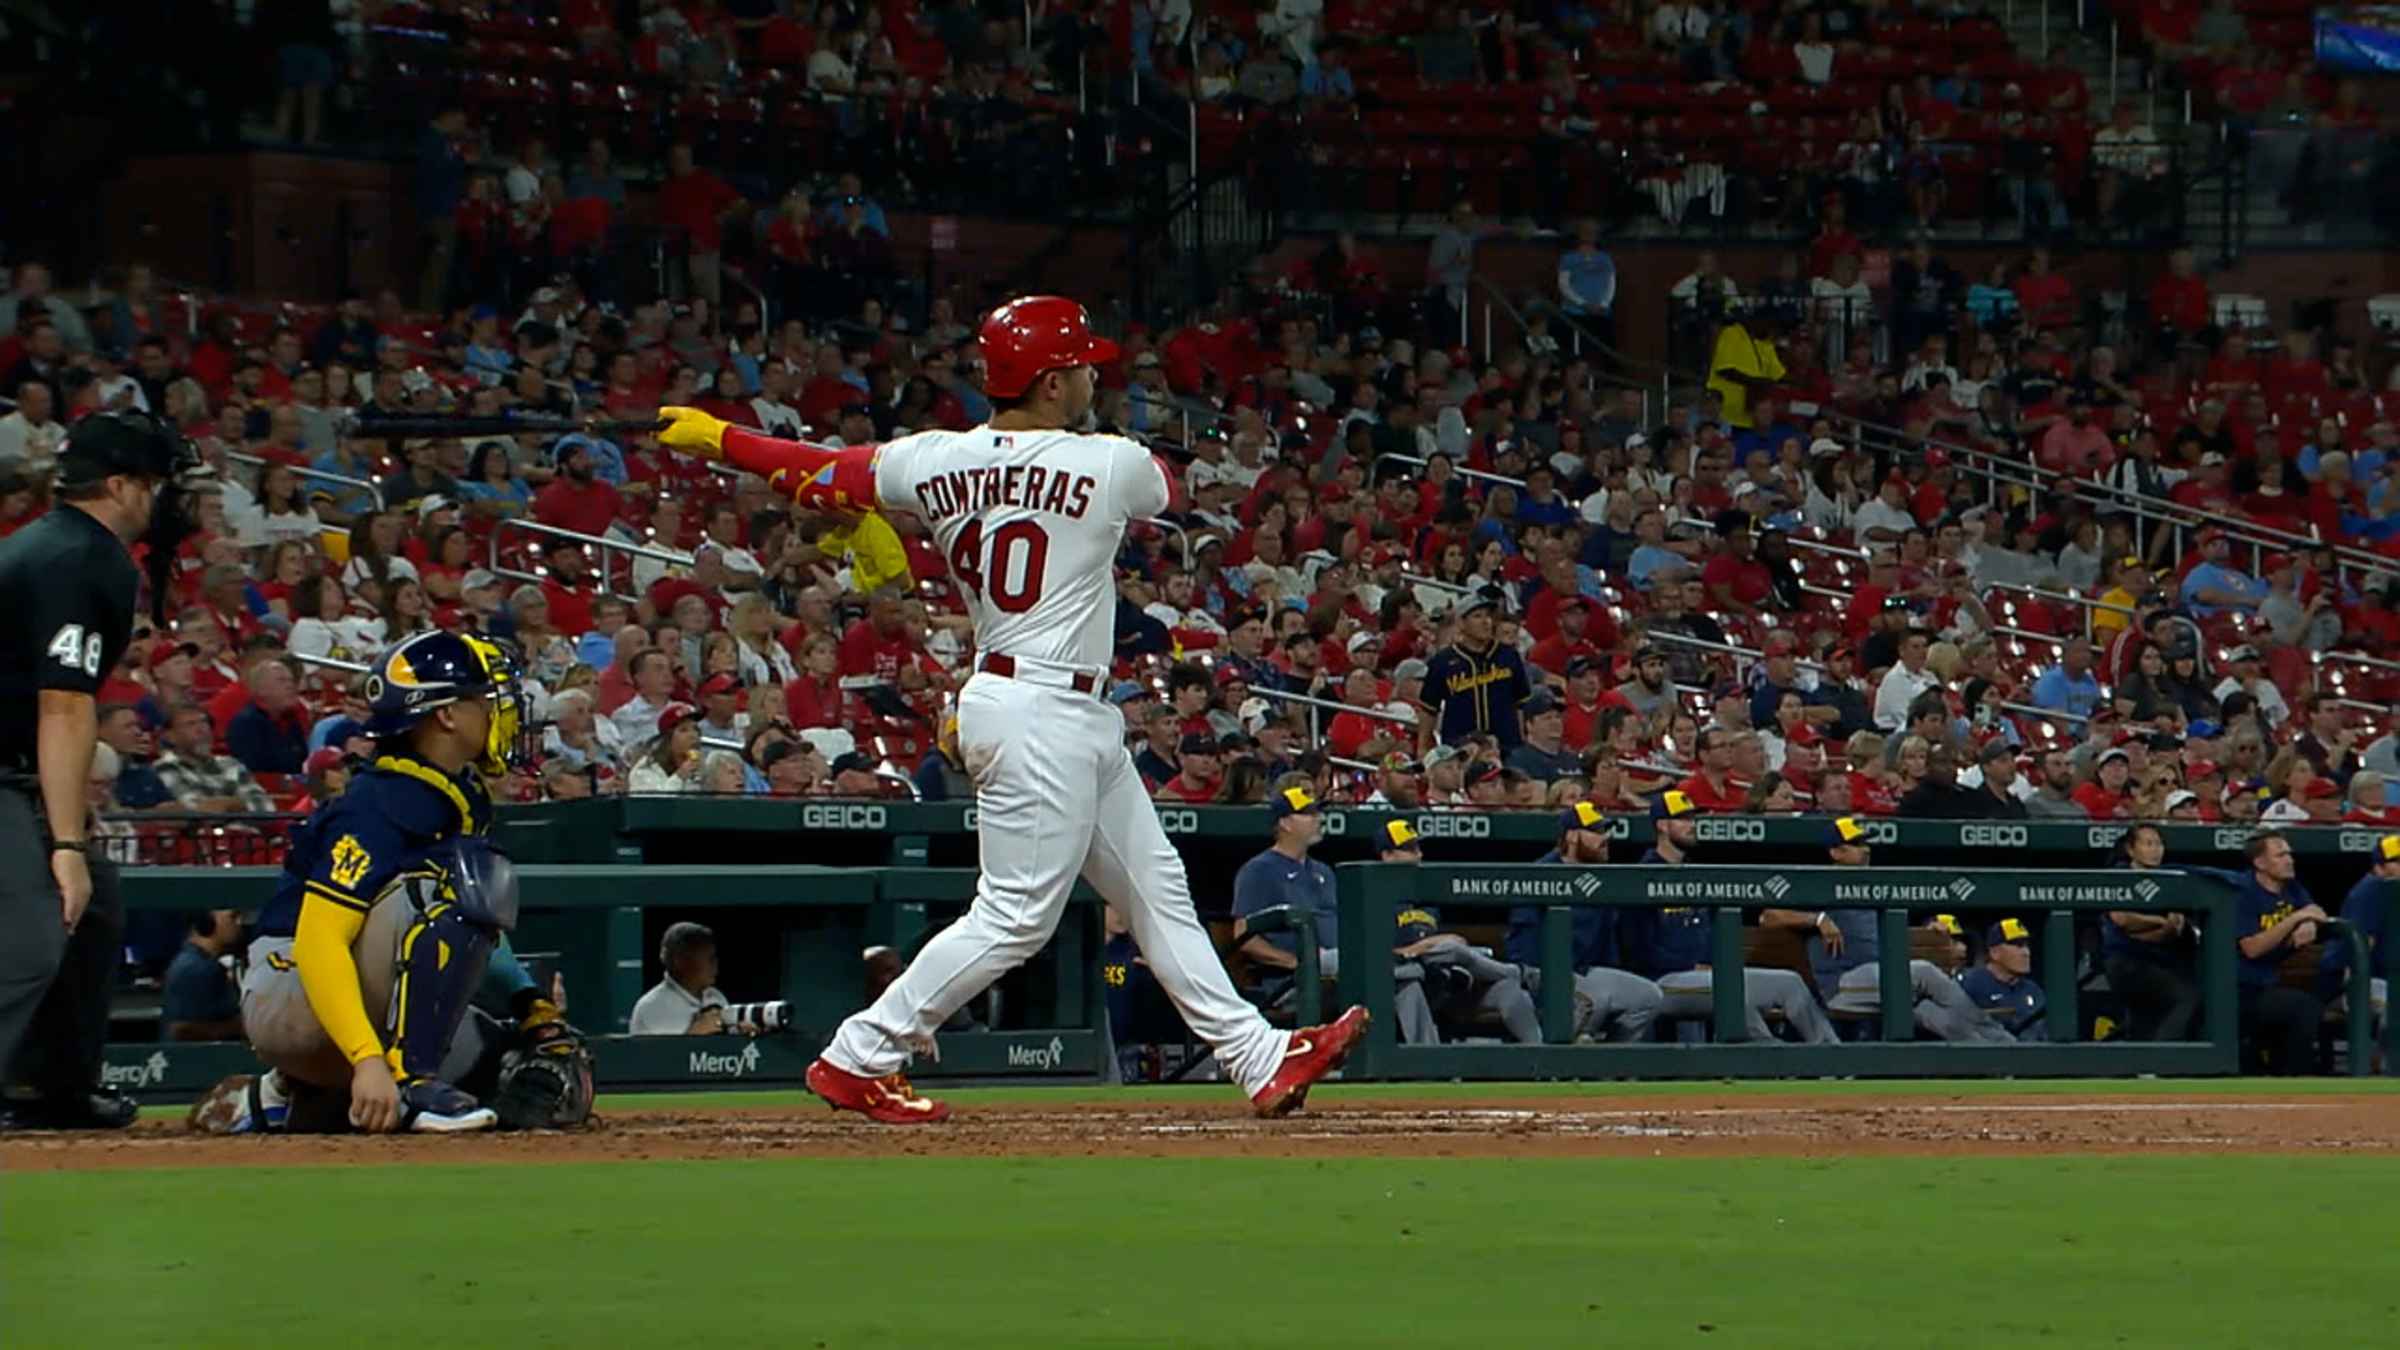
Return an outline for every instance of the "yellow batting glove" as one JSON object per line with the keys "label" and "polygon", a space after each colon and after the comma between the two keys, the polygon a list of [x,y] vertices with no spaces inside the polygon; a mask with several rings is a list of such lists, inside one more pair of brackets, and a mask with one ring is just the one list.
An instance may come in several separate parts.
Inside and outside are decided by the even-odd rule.
{"label": "yellow batting glove", "polygon": [[658,432],[658,440],[663,447],[699,458],[717,460],[724,459],[723,438],[730,424],[699,409],[688,407],[669,406],[658,409],[660,418],[666,425]]}

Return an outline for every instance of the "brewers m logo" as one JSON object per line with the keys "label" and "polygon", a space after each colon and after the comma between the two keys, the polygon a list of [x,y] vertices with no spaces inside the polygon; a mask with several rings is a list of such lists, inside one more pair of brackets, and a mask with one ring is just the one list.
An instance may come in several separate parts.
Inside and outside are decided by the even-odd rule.
{"label": "brewers m logo", "polygon": [[347,890],[355,889],[372,865],[372,856],[352,834],[343,834],[333,846],[328,858],[329,876],[333,882]]}

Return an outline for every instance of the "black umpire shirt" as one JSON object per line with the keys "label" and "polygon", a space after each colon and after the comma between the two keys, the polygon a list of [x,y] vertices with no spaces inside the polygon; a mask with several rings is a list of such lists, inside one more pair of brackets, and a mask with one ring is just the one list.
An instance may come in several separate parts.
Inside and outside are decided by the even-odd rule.
{"label": "black umpire shirt", "polygon": [[105,675],[115,668],[130,640],[140,576],[126,546],[90,513],[63,503],[0,544],[0,774],[34,774],[37,770],[38,693],[48,689],[96,695]]}

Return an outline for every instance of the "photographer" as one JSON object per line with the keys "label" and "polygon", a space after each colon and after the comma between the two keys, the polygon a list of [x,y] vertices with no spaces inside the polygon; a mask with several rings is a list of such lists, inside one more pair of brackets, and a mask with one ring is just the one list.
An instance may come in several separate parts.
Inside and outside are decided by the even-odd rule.
{"label": "photographer", "polygon": [[695,922],[677,922],[662,935],[659,955],[665,976],[636,1002],[626,1028],[631,1035],[709,1035],[730,1033],[753,1036],[783,1029],[788,1012],[784,1002],[732,1005],[716,986],[718,959],[713,931]]}

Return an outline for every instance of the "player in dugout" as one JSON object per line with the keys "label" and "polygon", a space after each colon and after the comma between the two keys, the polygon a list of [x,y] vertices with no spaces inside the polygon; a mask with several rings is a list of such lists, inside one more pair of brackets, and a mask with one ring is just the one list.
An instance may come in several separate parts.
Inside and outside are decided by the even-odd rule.
{"label": "player in dugout", "polygon": [[[2339,907],[2339,919],[2357,929],[2367,946],[2371,976],[2371,995],[2378,1033],[2387,1014],[2388,980],[2382,973],[2389,959],[2392,915],[2400,900],[2400,834],[2385,834],[2375,840],[2370,868],[2348,892]],[[2321,961],[2320,994],[2329,1001],[2346,996],[2345,980],[2351,953],[2346,942],[2327,943]]]}
{"label": "player in dugout", "polygon": [[[1791,929],[1804,933],[1808,958],[1819,990],[1825,994],[1828,1009],[1870,1017],[1881,1009],[1880,911],[1866,907],[1813,912],[1768,908],[1760,915],[1761,926]],[[1911,959],[1908,965],[1916,1027],[1942,1040],[2007,1042],[2014,1039],[1985,1016],[1956,981],[1930,961]],[[1838,867],[1866,868],[1872,861],[1866,825],[1856,817],[1843,816],[1827,824],[1825,842],[1830,859]]]}
{"label": "player in dugout", "polygon": [[[1714,972],[1711,967],[1712,913],[1701,905],[1628,909],[1620,917],[1619,940],[1630,967],[1656,981],[1664,997],[1661,1012],[1666,1017],[1698,1019],[1712,1016]],[[1745,1017],[1744,1038],[1757,1043],[1781,1043],[1766,1021],[1768,1013],[1779,1014],[1798,1040],[1810,1044],[1834,1044],[1838,1039],[1808,984],[1793,971],[1745,966],[1741,971]],[[1660,793],[1650,809],[1657,834],[1641,863],[1655,868],[1686,865],[1697,842],[1697,804],[1679,788]]]}
{"label": "player in dugout", "polygon": [[[1571,952],[1574,975],[1574,1039],[1634,1043],[1648,1040],[1664,999],[1657,983],[1622,968],[1618,940],[1621,910],[1601,905],[1583,905],[1573,911]],[[1544,864],[1601,865],[1607,862],[1607,820],[1598,807],[1587,800],[1568,806],[1561,815],[1558,844],[1537,861]],[[1542,906],[1519,906],[1510,912],[1505,949],[1510,959],[1529,971],[1538,971]]]}
{"label": "player in dugout", "polygon": [[[1459,934],[1439,932],[1439,915],[1428,907],[1412,905],[1397,912],[1395,941],[1396,977],[1403,977],[1412,968],[1426,990],[1427,1015],[1422,1025],[1413,1029],[1405,1021],[1397,1028],[1405,1044],[1440,1044],[1442,1039],[1437,1020],[1444,1012],[1457,1022],[1489,1017],[1497,1020],[1513,1042],[1538,1045],[1543,1039],[1539,1017],[1525,978],[1528,966],[1496,960]],[[1379,853],[1381,862],[1422,862],[1422,839],[1407,819],[1391,819],[1383,827]]]}

